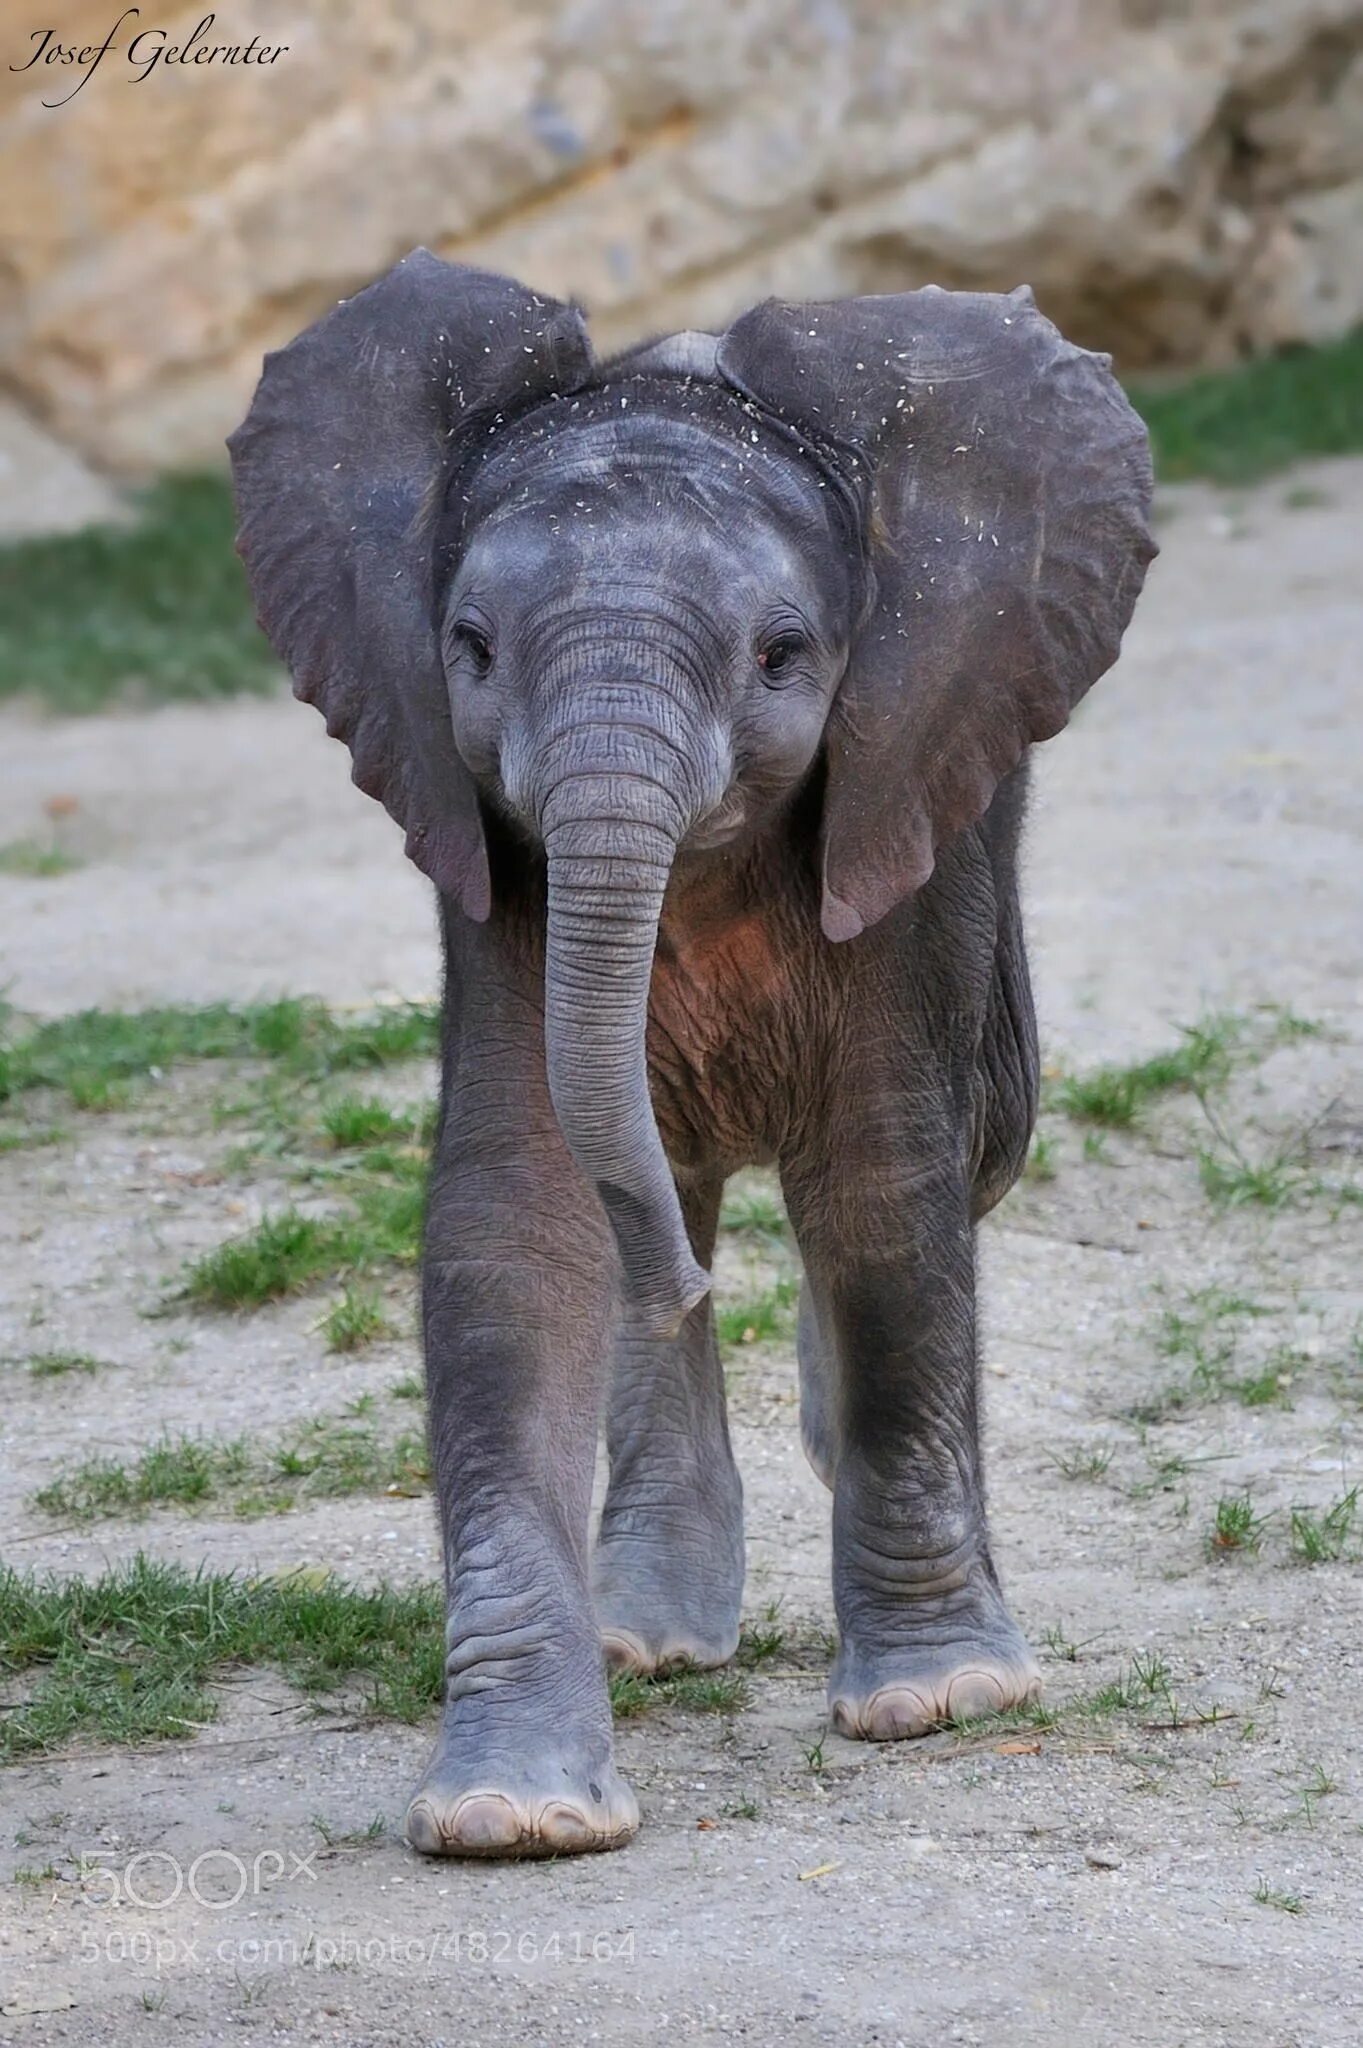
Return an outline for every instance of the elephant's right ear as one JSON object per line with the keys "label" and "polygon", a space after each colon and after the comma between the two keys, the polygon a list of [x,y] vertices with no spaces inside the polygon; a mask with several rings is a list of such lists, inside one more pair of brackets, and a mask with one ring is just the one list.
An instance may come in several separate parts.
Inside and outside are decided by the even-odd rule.
{"label": "elephant's right ear", "polygon": [[328,730],[351,748],[354,780],[406,829],[408,855],[473,918],[485,919],[490,909],[490,883],[476,790],[455,748],[435,621],[437,529],[459,429],[478,432],[498,415],[582,384],[592,363],[580,312],[493,274],[446,264],[419,248],[369,288],[339,305],[285,349],[268,357],[247,419],[229,440],[239,515],[238,543],[261,625],[293,675],[295,693],[323,711]]}
{"label": "elephant's right ear", "polygon": [[927,882],[941,849],[985,814],[995,790],[1030,745],[1057,734],[1086,690],[1112,665],[1155,548],[1149,525],[1151,470],[1147,432],[1111,374],[1110,361],[1067,344],[1022,288],[1007,296],[926,289],[805,306],[770,301],[740,318],[719,343],[718,370],[739,393],[839,456],[838,467],[863,490],[872,592],[826,732],[822,926],[830,940],[850,940]]}

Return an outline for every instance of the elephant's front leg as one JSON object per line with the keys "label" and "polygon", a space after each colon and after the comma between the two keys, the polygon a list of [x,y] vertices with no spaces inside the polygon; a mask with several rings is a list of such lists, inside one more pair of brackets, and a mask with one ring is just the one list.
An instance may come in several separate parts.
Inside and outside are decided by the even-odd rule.
{"label": "elephant's front leg", "polygon": [[[744,1568],[742,1491],[728,1436],[724,1383],[709,1297],[690,1312],[676,1339],[650,1338],[626,1315],[617,1341],[607,1419],[610,1478],[594,1559],[595,1599],[606,1657],[616,1669],[647,1674],[686,1664],[707,1668],[725,1663],[737,1648]],[[723,1183],[715,1181],[681,1186],[683,1209],[696,1258],[708,1267],[712,1257]]]}
{"label": "elephant's front leg", "polygon": [[[841,1734],[877,1740],[919,1735],[951,1717],[1003,1709],[1031,1700],[1040,1688],[1039,1669],[1003,1599],[990,1555],[980,1461],[975,1334],[974,1249],[966,1181],[945,1129],[940,1166],[877,1163],[872,1139],[852,1186],[845,1170],[788,1177],[790,1209],[819,1300],[819,1336],[831,1354],[821,1362],[827,1375],[833,1510],[833,1572],[840,1645],[828,1686],[832,1719]],[[855,1143],[838,1147],[833,1160],[858,1159]]]}
{"label": "elephant's front leg", "polygon": [[427,1222],[424,1305],[431,1445],[444,1545],[448,1607],[443,1721],[435,1752],[408,1811],[407,1832],[415,1848],[430,1854],[516,1856],[611,1848],[625,1842],[638,1826],[637,1804],[613,1763],[611,1715],[588,1579],[588,1522],[602,1375],[611,1335],[616,1259],[604,1218],[571,1164],[539,1081],[500,1078],[482,1088],[469,1078],[447,1104]]}

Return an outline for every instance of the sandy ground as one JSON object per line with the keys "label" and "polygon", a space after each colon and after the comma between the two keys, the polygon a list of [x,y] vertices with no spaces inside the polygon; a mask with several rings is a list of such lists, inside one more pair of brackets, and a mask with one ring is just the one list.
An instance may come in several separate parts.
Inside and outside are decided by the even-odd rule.
{"label": "sandy ground", "polygon": [[[1061,1704],[1152,1653],[1166,1659],[1177,1706],[1037,1736],[863,1748],[825,1734],[817,1661],[796,1647],[829,1622],[827,1500],[798,1453],[789,1352],[744,1354],[733,1376],[735,1434],[749,1500],[751,1612],[777,1600],[793,1649],[756,1676],[750,1706],[730,1719],[659,1711],[621,1728],[621,1758],[643,1806],[644,1832],[625,1854],[546,1867],[429,1866],[401,1846],[401,1815],[428,1733],[304,1715],[268,1674],[227,1686],[222,1720],[195,1740],[135,1753],[73,1750],[0,1779],[0,2034],[21,2044],[298,2041],[390,2044],[628,2041],[646,2025],[679,2039],[1045,2047],[1118,2039],[1131,2048],[1351,2048],[1363,2035],[1363,1610],[1356,1563],[1292,1563],[1289,1510],[1322,1509],[1361,1477],[1363,1212],[1318,1199],[1218,1216],[1201,1190],[1193,1156],[1210,1132],[1186,1100],[1087,1158],[1077,1128],[1056,1119],[1057,1178],[1023,1185],[984,1230],[985,1366],[996,1547],[1011,1597]],[[1120,666],[1041,762],[1028,865],[1034,964],[1049,1054],[1080,1065],[1159,1047],[1202,1009],[1282,1004],[1327,1026],[1239,1076],[1218,1115],[1251,1157],[1307,1131],[1313,1172],[1338,1183],[1362,1174],[1360,838],[1363,464],[1338,462],[1239,496],[1185,489],[1164,501],[1164,553]],[[259,703],[55,724],[4,715],[0,842],[42,831],[49,798],[77,799],[66,831],[89,864],[52,881],[0,875],[1,978],[26,1010],[312,991],[342,1002],[435,987],[431,908],[383,816],[347,787],[344,757],[302,707]],[[0,1354],[71,1347],[111,1361],[95,1377],[41,1382],[6,1367],[0,1510],[8,1559],[87,1573],[140,1547],[193,1564],[331,1564],[356,1577],[430,1575],[435,1559],[427,1501],[346,1501],[256,1523],[179,1516],[55,1528],[28,1496],[74,1455],[133,1450],[162,1427],[265,1431],[389,1386],[416,1363],[410,1335],[346,1362],[324,1353],[311,1300],[246,1319],[144,1315],[184,1255],[217,1241],[279,1190],[219,1173],[228,1143],[209,1115],[221,1074],[178,1074],[123,1113],[71,1118],[66,1142],[0,1162],[5,1308]],[[1282,1403],[1197,1400],[1140,1426],[1129,1415],[1188,1373],[1156,1346],[1159,1315],[1212,1284],[1254,1299],[1236,1370],[1294,1351]],[[82,1849],[123,1870],[139,1852],[298,1856],[305,1866],[230,1905],[104,1906],[70,1879]],[[1206,1543],[1218,1498],[1248,1489],[1268,1523],[1256,1554],[1216,1558]],[[384,1818],[378,1840],[319,1851],[318,1815],[334,1836]],[[1105,1473],[1067,1479],[1057,1462],[1110,1447]],[[4,1886],[7,1870],[52,1861],[57,1879]]]}

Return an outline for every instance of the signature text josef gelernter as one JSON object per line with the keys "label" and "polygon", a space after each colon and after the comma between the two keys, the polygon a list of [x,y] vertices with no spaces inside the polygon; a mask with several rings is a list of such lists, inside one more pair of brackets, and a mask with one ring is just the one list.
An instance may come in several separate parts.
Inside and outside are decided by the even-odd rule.
{"label": "signature text josef gelernter", "polygon": [[[110,51],[120,51],[134,75],[128,82],[142,82],[160,65],[270,66],[288,50],[288,45],[267,45],[254,35],[245,43],[213,43],[208,41],[216,16],[211,12],[204,16],[183,43],[172,42],[165,28],[135,29],[141,10],[136,6],[125,9],[110,29],[102,44],[79,45],[60,41],[54,28],[38,29],[32,32],[33,53],[23,62],[8,65],[11,72],[31,71],[36,67],[76,66],[82,75],[62,98],[42,100],[45,107],[61,107],[85,86]],[[116,38],[127,23],[129,27],[128,39],[121,45]]]}

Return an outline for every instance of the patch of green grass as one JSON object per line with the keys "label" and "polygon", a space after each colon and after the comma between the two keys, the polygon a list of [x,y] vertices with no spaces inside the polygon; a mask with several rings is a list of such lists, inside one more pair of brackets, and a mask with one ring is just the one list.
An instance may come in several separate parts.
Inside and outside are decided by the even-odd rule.
{"label": "patch of green grass", "polygon": [[0,549],[0,695],[32,694],[57,712],[89,712],[113,701],[206,700],[248,692],[261,693],[278,686],[281,671],[256,623],[233,541],[235,522],[229,484],[222,476],[169,476],[142,495],[135,521],[20,542]]}
{"label": "patch of green grass", "polygon": [[412,1266],[419,1256],[424,1220],[426,1190],[426,1162],[422,1157],[403,1156],[382,1163],[371,1157],[372,1170],[394,1176],[358,1186],[353,1193],[354,1218],[345,1236],[347,1264],[361,1270],[384,1261]]}
{"label": "patch of green grass", "polygon": [[1268,1312],[1265,1307],[1246,1296],[1213,1285],[1193,1292],[1179,1310],[1163,1310],[1156,1333],[1156,1348],[1166,1357],[1190,1357],[1197,1368],[1204,1368],[1208,1361],[1209,1331],[1218,1330],[1214,1359],[1220,1364],[1223,1354],[1219,1326],[1229,1319],[1259,1318]]}
{"label": "patch of green grass", "polygon": [[1188,1385],[1171,1387],[1157,1401],[1140,1404],[1131,1412],[1135,1421],[1158,1421],[1167,1411],[1184,1406],[1190,1399],[1219,1399],[1235,1388],[1231,1372],[1245,1320],[1257,1318],[1267,1312],[1259,1303],[1215,1285],[1194,1291],[1176,1307],[1165,1306],[1157,1319],[1151,1340],[1159,1357],[1189,1366]]}
{"label": "patch of green grass", "polygon": [[313,1816],[312,1825],[328,1850],[372,1846],[385,1838],[386,1822],[383,1814],[376,1814],[365,1826],[346,1830],[335,1828],[321,1815]]}
{"label": "patch of green grass", "polygon": [[221,1441],[183,1436],[163,1438],[149,1446],[131,1465],[102,1457],[82,1461],[68,1474],[36,1492],[33,1504],[55,1516],[83,1520],[119,1514],[138,1514],[151,1505],[196,1505],[244,1478],[249,1468],[249,1451],[245,1438]]}
{"label": "patch of green grass", "polygon": [[1223,1082],[1232,1070],[1233,1057],[1244,1041],[1245,1026],[1240,1018],[1224,1013],[1181,1028],[1181,1044],[1131,1065],[1103,1065],[1084,1075],[1062,1077],[1053,1088],[1054,1105],[1077,1120],[1117,1129],[1128,1129],[1138,1124],[1151,1100],[1172,1091],[1202,1089]]}
{"label": "patch of green grass", "polygon": [[1307,1353],[1284,1344],[1278,1345],[1250,1371],[1242,1374],[1234,1372],[1246,1324],[1269,1313],[1265,1306],[1239,1294],[1214,1286],[1195,1291],[1177,1307],[1164,1307],[1155,1325],[1152,1342],[1159,1357],[1187,1363],[1190,1369],[1187,1385],[1171,1387],[1157,1403],[1148,1403],[1132,1413],[1135,1420],[1153,1421],[1195,1399],[1235,1399],[1247,1408],[1289,1404],[1291,1387],[1312,1362]]}
{"label": "patch of green grass", "polygon": [[1293,1509],[1290,1516],[1290,1551],[1295,1560],[1307,1565],[1336,1561],[1341,1557],[1353,1533],[1359,1514],[1360,1490],[1356,1485],[1320,1513],[1303,1508]]}
{"label": "patch of green grass", "polygon": [[329,1309],[322,1323],[328,1350],[343,1353],[359,1350],[393,1333],[393,1326],[385,1314],[380,1296],[374,1291],[347,1285],[339,1299]]}
{"label": "patch of green grass", "polygon": [[1270,1887],[1266,1880],[1260,1879],[1251,1896],[1255,1902],[1272,1907],[1293,1916],[1300,1915],[1304,1910],[1304,1903],[1300,1894]]}
{"label": "patch of green grass", "polygon": [[1025,1178],[1039,1184],[1049,1183],[1056,1178],[1058,1170],[1058,1143],[1053,1135],[1037,1132],[1032,1141],[1024,1170]]}
{"label": "patch of green grass", "polygon": [[1212,1529],[1208,1538],[1208,1547],[1214,1556],[1255,1553],[1259,1550],[1267,1518],[1256,1513],[1249,1492],[1221,1497],[1217,1504]]}
{"label": "patch of green grass", "polygon": [[65,1128],[57,1126],[36,1127],[25,1126],[18,1128],[0,1129],[0,1156],[17,1151],[54,1145],[65,1140],[70,1134]]}
{"label": "patch of green grass", "polygon": [[1130,396],[1150,429],[1158,475],[1165,481],[1201,477],[1224,483],[1245,483],[1302,458],[1363,451],[1363,329],[1337,340],[1253,360],[1231,369],[1204,372],[1162,389],[1133,382]]}
{"label": "patch of green grass", "polygon": [[740,1348],[788,1336],[793,1325],[794,1309],[798,1298],[799,1281],[793,1277],[784,1276],[760,1294],[737,1302],[721,1304],[716,1311],[716,1327],[721,1347]]}
{"label": "patch of green grass", "polygon": [[175,1299],[230,1310],[251,1309],[304,1291],[324,1279],[341,1279],[346,1290],[322,1323],[331,1349],[354,1349],[389,1331],[376,1290],[357,1284],[383,1266],[416,1264],[422,1238],[428,1168],[424,1119],[396,1113],[369,1098],[348,1095],[320,1104],[307,1084],[284,1099],[272,1089],[243,1113],[254,1115],[260,1137],[244,1151],[249,1161],[261,1150],[283,1164],[296,1181],[309,1184],[337,1205],[324,1214],[307,1215],[294,1206],[264,1216],[258,1224],[188,1264]]}
{"label": "patch of green grass", "polygon": [[1137,1652],[1126,1671],[1091,1695],[1085,1703],[1087,1712],[1098,1715],[1147,1710],[1152,1703],[1169,1701],[1172,1696],[1172,1680],[1167,1661],[1156,1652]]}
{"label": "patch of green grass", "polygon": [[388,1391],[394,1398],[408,1400],[424,1400],[426,1392],[424,1381],[416,1375],[406,1375],[392,1382]]}
{"label": "patch of green grass", "polygon": [[167,1434],[129,1462],[99,1458],[84,1460],[33,1495],[36,1507],[67,1520],[85,1521],[112,1516],[137,1516],[159,1506],[229,1505],[242,1518],[284,1512],[308,1500],[358,1493],[410,1494],[424,1491],[430,1474],[423,1441],[408,1432],[389,1442],[369,1427],[321,1419],[304,1424],[273,1447],[243,1436],[231,1439]]}
{"label": "patch of green grass", "polygon": [[81,1107],[112,1099],[124,1083],[143,1080],[187,1060],[262,1059],[281,1062],[291,1073],[313,1079],[432,1055],[438,1044],[438,1016],[433,1006],[409,1005],[352,1019],[340,1018],[315,1001],[290,997],[269,1004],[165,1007],[135,1012],[88,1010],[45,1022],[17,1036],[9,1029],[0,1048],[0,1102],[39,1087],[64,1091]]}
{"label": "patch of green grass", "polygon": [[738,1662],[747,1669],[755,1668],[780,1654],[786,1644],[786,1632],[779,1624],[779,1602],[773,1600],[765,1606],[760,1617],[742,1631],[737,1653]]}
{"label": "patch of green grass", "polygon": [[1199,1148],[1196,1157],[1202,1189],[1215,1208],[1227,1210],[1256,1205],[1276,1212],[1290,1206],[1303,1197],[1311,1184],[1311,1178],[1302,1165],[1294,1160],[1295,1141],[1259,1160],[1250,1160],[1238,1144],[1222,1132],[1218,1150]]}
{"label": "patch of green grass", "polygon": [[1310,1363],[1306,1355],[1286,1346],[1278,1346],[1259,1370],[1225,1381],[1225,1391],[1245,1407],[1290,1406],[1289,1390],[1303,1368]]}
{"label": "patch of green grass", "polygon": [[266,1216],[251,1230],[221,1244],[189,1264],[180,1293],[183,1299],[200,1306],[233,1310],[252,1309],[302,1291],[322,1277],[332,1275],[346,1261],[348,1241],[344,1228],[336,1219],[307,1217],[292,1207]]}
{"label": "patch of green grass", "polygon": [[1048,1460],[1065,1479],[1098,1481],[1107,1473],[1115,1453],[1115,1446],[1105,1443],[1086,1450],[1080,1449],[1067,1453],[1048,1453]]}
{"label": "patch of green grass", "polygon": [[720,1227],[730,1233],[784,1242],[789,1238],[789,1222],[777,1192],[760,1186],[747,1185],[738,1187],[726,1195],[721,1210]]}
{"label": "patch of green grass", "polygon": [[610,1679],[609,1690],[612,1712],[616,1719],[630,1720],[658,1707],[673,1707],[695,1712],[734,1713],[746,1706],[750,1690],[743,1672],[682,1670],[659,1677],[647,1679],[631,1673],[618,1673]]}
{"label": "patch of green grass", "polygon": [[[1156,1652],[1137,1652],[1115,1678],[1058,1706],[1036,1700],[991,1714],[952,1717],[943,1724],[959,1735],[975,1740],[1014,1730],[1082,1735],[1085,1722],[1131,1716],[1140,1718],[1143,1727],[1174,1729],[1209,1725],[1223,1718],[1223,1709],[1184,1704],[1178,1697],[1172,1673],[1165,1659]],[[1049,1637],[1060,1644],[1058,1653],[1075,1662],[1078,1647],[1066,1641],[1061,1631],[1053,1630]],[[1148,1718],[1153,1713],[1159,1717],[1153,1724]]]}
{"label": "patch of green grass", "polygon": [[71,1374],[91,1375],[103,1368],[106,1362],[86,1353],[58,1350],[47,1350],[32,1353],[17,1362],[22,1363],[33,1378],[53,1378]]}
{"label": "patch of green grass", "polygon": [[[1224,1086],[1238,1068],[1257,1063],[1281,1045],[1322,1034],[1322,1026],[1281,1006],[1263,1006],[1253,1017],[1226,1012],[1212,1014],[1191,1025],[1179,1027],[1180,1044],[1144,1060],[1125,1065],[1104,1065],[1080,1075],[1063,1076],[1047,1088],[1047,1102],[1076,1120],[1108,1129],[1138,1130],[1150,1105],[1166,1094],[1181,1092],[1194,1094],[1211,1117],[1206,1103],[1209,1093]],[[1106,1157],[1086,1138],[1085,1157],[1099,1159]]]}
{"label": "patch of green grass", "polygon": [[331,1577],[302,1574],[258,1581],[182,1568],[140,1557],[93,1580],[34,1579],[0,1567],[0,1677],[25,1679],[25,1698],[0,1716],[0,1760],[11,1761],[56,1750],[80,1736],[114,1744],[183,1737],[218,1714],[211,1683],[235,1666],[269,1666],[307,1697],[327,1696],[346,1684],[359,1688],[369,1713],[411,1722],[421,1718],[440,1697],[443,1675],[443,1601],[436,1586],[358,1591]]}
{"label": "patch of green grass", "polygon": [[54,844],[44,844],[34,839],[19,839],[0,846],[0,873],[35,879],[48,879],[78,870],[84,864],[77,856]]}
{"label": "patch of green grass", "polygon": [[380,1140],[406,1140],[414,1135],[413,1119],[394,1112],[385,1104],[375,1098],[348,1094],[335,1099],[324,1108],[321,1120],[323,1132],[336,1148],[368,1147]]}
{"label": "patch of green grass", "polygon": [[1320,1800],[1336,1793],[1339,1788],[1338,1782],[1319,1761],[1312,1766],[1305,1784],[1298,1789],[1296,1812],[1308,1827],[1314,1827],[1316,1809]]}

